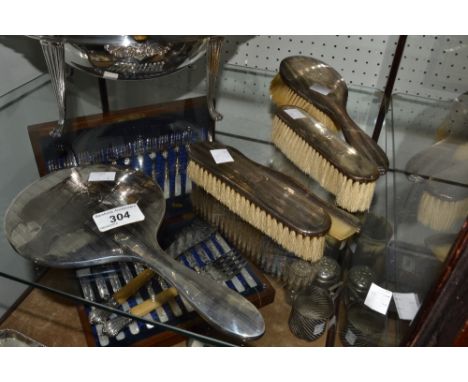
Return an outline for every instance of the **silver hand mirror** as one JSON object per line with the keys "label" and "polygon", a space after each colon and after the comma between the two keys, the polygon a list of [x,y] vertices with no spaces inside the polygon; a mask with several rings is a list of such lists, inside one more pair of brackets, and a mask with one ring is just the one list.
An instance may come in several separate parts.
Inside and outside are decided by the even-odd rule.
{"label": "silver hand mirror", "polygon": [[[208,323],[227,334],[247,340],[257,338],[263,334],[265,326],[262,316],[253,304],[229,288],[210,279],[204,278],[166,255],[157,243],[157,232],[165,212],[165,200],[161,189],[149,178],[133,170],[124,170],[105,165],[93,165],[61,170],[50,174],[31,184],[14,199],[5,215],[6,236],[13,247],[21,256],[40,264],[52,267],[80,267],[120,261],[129,261],[142,263],[159,274],[179,292]],[[144,220],[101,232],[93,219],[93,215],[117,207],[136,203],[144,216]],[[88,182],[90,174],[96,172],[115,172],[115,181]],[[125,213],[120,216],[109,214],[109,221],[124,217]]]}

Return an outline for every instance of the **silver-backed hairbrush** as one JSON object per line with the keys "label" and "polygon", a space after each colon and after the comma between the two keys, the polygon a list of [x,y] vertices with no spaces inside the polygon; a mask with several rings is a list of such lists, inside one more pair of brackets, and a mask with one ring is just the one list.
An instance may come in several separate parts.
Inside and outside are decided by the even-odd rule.
{"label": "silver-backed hairbrush", "polygon": [[300,169],[292,162],[278,149],[274,149],[269,162],[268,166],[273,169],[280,172],[285,173],[299,183],[316,199],[317,203],[321,205],[329,215],[331,219],[331,226],[327,236],[327,241],[335,243],[337,242],[341,243],[361,231],[361,221],[359,217],[339,207],[335,204],[335,196],[327,191],[315,180]]}
{"label": "silver-backed hairbrush", "polygon": [[[330,230],[331,221],[329,216],[320,205],[316,203],[300,185],[288,176],[256,163],[250,160],[234,148],[211,142],[201,142],[190,146],[188,173],[190,179],[243,219],[268,236],[287,250],[306,260],[318,260],[323,254],[326,233]],[[214,158],[216,150],[225,150],[231,157],[232,161],[221,163],[217,163]]]}
{"label": "silver-backed hairbrush", "polygon": [[[286,287],[297,286],[305,280],[312,281],[316,274],[318,269],[318,261],[307,261],[295,256],[290,252],[284,249],[270,238],[232,212],[224,205],[219,202],[212,196],[196,185],[192,188],[191,197],[192,205],[195,212],[205,220],[216,227],[236,249],[249,258],[266,273],[282,281]],[[296,273],[286,271],[292,266],[300,267],[303,273],[301,278],[296,277]]]}
{"label": "silver-backed hairbrush", "polygon": [[344,80],[338,72],[326,63],[311,57],[301,56],[292,56],[281,60],[279,72],[272,81],[270,88],[273,103],[278,106],[291,105],[298,106],[304,109],[328,128],[334,131],[341,130],[347,142],[370,161],[374,162],[382,174],[388,170],[389,164],[386,154],[353,120],[349,115],[346,108],[348,95],[348,89]]}
{"label": "silver-backed hairbrush", "polygon": [[455,165],[435,173],[433,178],[429,179],[424,185],[424,189],[419,203],[417,217],[418,222],[436,231],[443,232],[448,232],[460,226],[465,218],[468,214],[468,189],[465,184],[468,179],[468,164],[465,162],[461,162]]}
{"label": "silver-backed hairbrush", "polygon": [[272,141],[288,159],[292,161],[299,169],[319,182],[321,186],[336,196],[336,201],[339,206],[351,212],[355,212],[369,210],[379,173],[375,164],[358,153],[358,151],[339,138],[337,134],[329,130],[321,123],[303,109],[293,106],[283,106],[278,109],[273,120]]}

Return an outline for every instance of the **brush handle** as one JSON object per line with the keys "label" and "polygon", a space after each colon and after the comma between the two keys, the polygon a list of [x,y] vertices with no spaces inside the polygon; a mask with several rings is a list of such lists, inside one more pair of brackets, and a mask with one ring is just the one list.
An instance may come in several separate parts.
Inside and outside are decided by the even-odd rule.
{"label": "brush handle", "polygon": [[187,300],[198,313],[211,325],[229,335],[244,339],[244,340],[257,338],[264,333],[265,325],[263,318],[255,306],[239,294],[225,286],[213,280],[200,276],[193,271],[171,258],[161,249],[155,246],[155,250],[151,250],[142,243],[131,239],[121,242],[130,249],[133,255],[133,260],[140,262],[153,269],[166,280],[169,284],[177,289],[179,295]]}
{"label": "brush handle", "polygon": [[[215,232],[214,228],[199,220],[195,220],[190,226],[185,229],[169,247],[166,252],[168,255],[175,259],[190,248],[206,240]],[[125,285],[114,293],[106,302],[107,305],[116,308],[125,303],[128,299],[136,294],[138,290],[148,283],[156,274],[152,269],[145,269],[132,279],[128,281]],[[90,315],[90,323],[94,324],[98,323],[102,323],[106,321],[113,312],[101,309],[93,309]]]}
{"label": "brush handle", "polygon": [[[182,232],[166,251],[167,255],[175,259],[188,249],[206,240],[215,232],[214,228],[203,222],[196,219],[185,231]],[[119,304],[122,304],[135,294],[138,290],[148,283],[155,274],[155,272],[149,269],[145,269],[123,287],[113,294],[112,300]]]}
{"label": "brush handle", "polygon": [[335,116],[341,120],[338,126],[341,126],[343,134],[347,142],[352,146],[361,154],[377,165],[380,174],[385,174],[389,167],[389,163],[387,155],[385,153],[376,142],[361,129],[348,114],[344,109],[341,113],[336,113]]}

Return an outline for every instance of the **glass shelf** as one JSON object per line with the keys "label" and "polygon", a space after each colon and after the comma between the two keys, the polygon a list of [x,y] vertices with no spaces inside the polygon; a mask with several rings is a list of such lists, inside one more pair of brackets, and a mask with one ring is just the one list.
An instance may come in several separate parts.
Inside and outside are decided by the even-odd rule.
{"label": "glass shelf", "polygon": [[[442,263],[426,248],[425,239],[434,233],[416,222],[417,194],[407,191],[414,186],[404,172],[406,164],[413,154],[432,144],[431,136],[450,108],[449,104],[395,94],[379,142],[390,158],[391,170],[378,180],[374,199],[368,215],[379,222],[375,231],[369,227],[358,237],[350,241],[340,255],[326,253],[337,258],[343,267],[344,290],[351,270],[357,266],[369,266],[375,274],[374,283],[393,292],[417,293],[422,302],[441,269]],[[85,302],[74,270],[51,270],[34,267],[21,259],[10,247],[2,230],[1,237],[1,272],[23,282],[30,283],[56,291],[61,297],[37,289],[30,292],[20,304],[25,310],[14,310],[0,326],[19,325],[15,328],[49,345],[86,345],[86,341],[75,306],[83,306]],[[251,159],[268,166],[274,166],[280,155],[271,143],[270,134],[273,111],[268,92],[269,84],[275,73],[227,65],[220,75],[217,109],[225,118],[216,125],[216,140],[234,147]],[[26,131],[27,126],[56,119],[57,111],[48,76],[42,76],[0,98],[0,120],[3,130],[2,159],[4,164],[9,163],[7,186],[0,190],[2,216],[13,198],[21,189],[38,177],[35,162]],[[114,110],[204,95],[204,66],[202,62],[188,70],[160,79],[135,83],[108,82],[110,109]],[[248,346],[325,346],[326,334],[312,342],[297,339],[289,332],[288,319],[291,307],[281,281],[270,275],[266,275],[276,292],[275,302],[260,308],[266,322],[266,333],[261,339],[247,343]],[[69,92],[69,117],[74,117],[99,113],[99,98],[97,80],[76,71],[70,79]],[[371,136],[381,102],[382,92],[362,87],[350,87],[348,110],[351,117]],[[399,320],[395,308],[392,304],[387,315],[381,317],[383,323],[377,345],[398,345],[409,329],[409,321]],[[337,346],[343,345],[350,308],[360,304],[346,300],[344,291],[339,300],[338,326],[334,341]],[[239,344],[210,329],[181,332],[182,338],[194,337],[213,344]],[[37,323],[60,327],[53,339],[49,333],[27,325],[29,315],[35,312]],[[316,184],[309,182],[307,186],[326,198],[331,197]],[[383,246],[374,254],[367,249],[378,241],[381,245],[383,236]],[[427,124],[423,123],[417,108],[427,112]],[[147,320],[142,325],[158,324]],[[420,121],[419,125],[414,128],[414,121]]]}

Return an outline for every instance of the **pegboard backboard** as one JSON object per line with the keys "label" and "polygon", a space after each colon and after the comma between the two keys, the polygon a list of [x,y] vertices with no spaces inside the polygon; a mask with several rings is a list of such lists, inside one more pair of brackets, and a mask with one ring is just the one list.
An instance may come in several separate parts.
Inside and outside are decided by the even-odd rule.
{"label": "pegboard backboard", "polygon": [[261,36],[226,36],[223,48],[224,63],[277,72],[281,59],[293,55],[301,55],[312,56],[333,66],[345,79],[347,83],[371,88],[384,89],[399,36],[354,36],[350,35],[320,36],[293,36],[263,35]]}
{"label": "pegboard backboard", "polygon": [[408,36],[393,92],[408,94],[440,100],[450,100],[455,98],[459,95],[468,91],[468,36]]}
{"label": "pegboard backboard", "polygon": [[[225,63],[274,72],[278,71],[280,60],[291,55],[301,55],[312,56],[333,66],[343,77],[349,85],[356,85],[383,90],[386,84],[399,36],[366,36],[346,35],[324,36],[293,36],[264,35],[260,36],[226,36],[223,48],[223,58]],[[408,36],[407,41],[395,84],[394,93],[402,93],[441,100],[451,100],[468,90],[468,36]]]}

